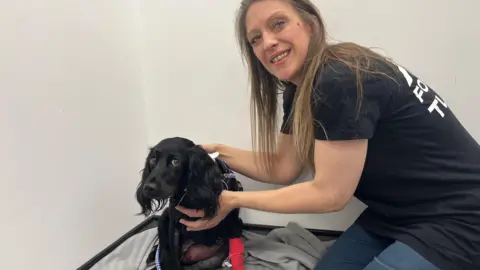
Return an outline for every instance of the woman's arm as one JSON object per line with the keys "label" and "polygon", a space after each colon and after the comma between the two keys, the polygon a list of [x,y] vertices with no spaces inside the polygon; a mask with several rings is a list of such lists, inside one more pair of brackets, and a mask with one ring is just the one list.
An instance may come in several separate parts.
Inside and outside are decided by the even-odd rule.
{"label": "woman's arm", "polygon": [[219,157],[229,165],[233,171],[237,172],[245,176],[261,182],[285,185],[292,183],[296,179],[297,179],[302,171],[302,167],[296,155],[296,152],[292,141],[292,137],[293,136],[281,133],[279,136],[277,146],[277,151],[274,158],[274,169],[273,175],[268,174],[266,170],[256,162],[253,151],[244,150],[221,144],[216,144],[214,151],[219,152]]}
{"label": "woman's arm", "polygon": [[[211,220],[201,219],[194,221],[188,221],[181,218],[180,223],[186,225],[188,230],[198,231],[214,227],[234,208],[245,208],[268,212],[281,213],[324,213],[340,211],[347,205],[353,196],[362,172],[366,156],[368,140],[325,141],[317,140],[315,144],[315,165],[316,173],[314,179],[309,182],[304,182],[273,190],[236,192],[224,191],[221,196],[221,206],[218,216]],[[191,217],[203,217],[203,210],[187,209],[177,206],[178,210]]]}
{"label": "woman's arm", "polygon": [[224,198],[227,208],[245,208],[268,212],[283,213],[323,213],[339,211],[343,209],[352,198],[362,172],[366,156],[368,140],[326,141],[317,140],[315,144],[315,165],[316,173],[313,180],[309,182],[304,182],[277,189],[264,191],[240,192],[228,192]]}

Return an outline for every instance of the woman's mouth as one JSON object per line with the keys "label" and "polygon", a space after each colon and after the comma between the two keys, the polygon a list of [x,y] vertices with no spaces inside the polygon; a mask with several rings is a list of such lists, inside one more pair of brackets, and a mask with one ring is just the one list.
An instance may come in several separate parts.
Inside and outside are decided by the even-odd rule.
{"label": "woman's mouth", "polygon": [[287,58],[289,56],[290,50],[288,50],[273,58],[270,62],[275,65],[283,63]]}

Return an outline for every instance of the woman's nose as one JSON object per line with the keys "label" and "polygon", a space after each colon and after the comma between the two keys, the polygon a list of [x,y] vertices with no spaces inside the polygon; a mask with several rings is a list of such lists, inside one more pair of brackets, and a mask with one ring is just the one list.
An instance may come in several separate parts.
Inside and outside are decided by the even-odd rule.
{"label": "woman's nose", "polygon": [[273,34],[268,33],[264,33],[262,39],[263,37],[263,43],[265,51],[270,49],[278,44],[278,41],[275,35]]}

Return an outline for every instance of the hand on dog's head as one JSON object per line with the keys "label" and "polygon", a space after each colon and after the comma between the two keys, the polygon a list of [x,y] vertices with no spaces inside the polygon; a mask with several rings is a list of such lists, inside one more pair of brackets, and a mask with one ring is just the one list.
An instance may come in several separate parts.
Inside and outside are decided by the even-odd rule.
{"label": "hand on dog's head", "polygon": [[168,201],[177,203],[181,200],[180,204],[188,208],[205,210],[205,217],[210,218],[215,217],[218,206],[218,199],[223,186],[222,185],[223,176],[216,163],[202,147],[185,138],[175,137],[162,140],[156,145],[150,149],[146,159],[142,174],[141,179],[136,191],[136,198],[141,207],[141,214],[147,216],[154,212],[163,209]]}

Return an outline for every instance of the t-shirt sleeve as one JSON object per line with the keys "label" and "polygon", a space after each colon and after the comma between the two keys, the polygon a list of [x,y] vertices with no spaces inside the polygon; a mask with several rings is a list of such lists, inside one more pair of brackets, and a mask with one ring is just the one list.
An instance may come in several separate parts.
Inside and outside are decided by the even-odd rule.
{"label": "t-shirt sleeve", "polygon": [[314,119],[314,134],[316,139],[321,140],[346,140],[369,139],[373,136],[378,122],[381,117],[382,108],[385,106],[391,89],[386,82],[388,78],[377,75],[363,76],[362,83],[363,89],[361,103],[356,102],[359,95],[355,73],[345,66],[341,65],[336,65],[334,69],[328,70],[323,74],[321,79],[317,77],[317,82],[313,90],[312,97],[313,105],[312,112]]}

